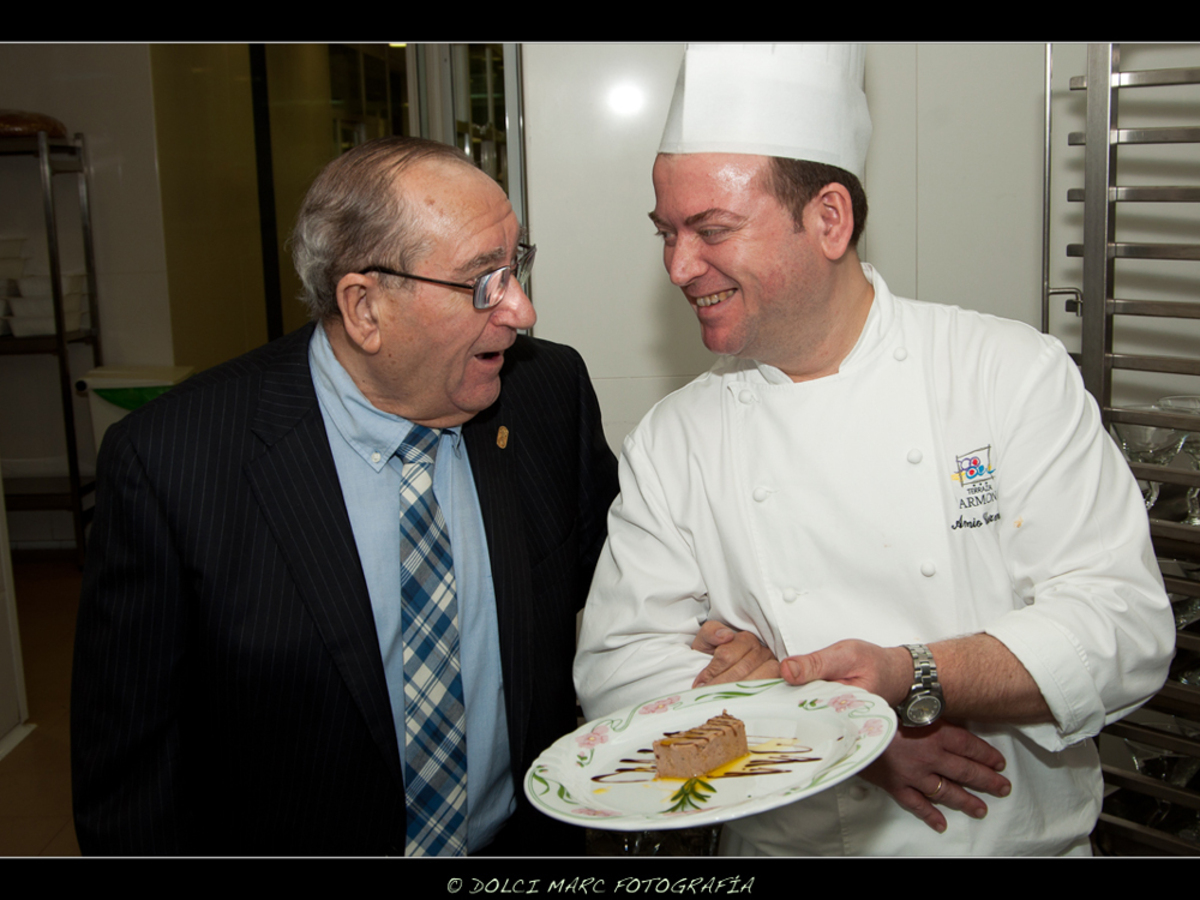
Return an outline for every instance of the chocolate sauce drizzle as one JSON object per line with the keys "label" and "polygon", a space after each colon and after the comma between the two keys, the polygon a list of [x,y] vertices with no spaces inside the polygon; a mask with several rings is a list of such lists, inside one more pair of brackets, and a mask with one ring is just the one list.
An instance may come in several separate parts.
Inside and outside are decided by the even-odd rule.
{"label": "chocolate sauce drizzle", "polygon": [[[812,747],[798,747],[793,750],[754,750],[754,743],[767,744],[779,739],[751,738],[749,758],[735,764],[719,774],[703,776],[707,779],[718,778],[730,778],[776,774],[786,774],[791,770],[783,767],[799,763],[820,761],[821,757],[808,755],[812,753]],[[593,776],[591,781],[602,784],[617,784],[636,783],[655,780],[656,774],[652,748],[639,748],[637,757],[620,760],[621,766],[614,771]]]}

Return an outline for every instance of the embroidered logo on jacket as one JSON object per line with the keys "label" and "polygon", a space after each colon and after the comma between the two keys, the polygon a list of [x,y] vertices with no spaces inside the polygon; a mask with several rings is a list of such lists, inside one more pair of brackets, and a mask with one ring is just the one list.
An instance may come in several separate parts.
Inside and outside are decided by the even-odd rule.
{"label": "embroidered logo on jacket", "polygon": [[991,479],[995,473],[990,462],[990,445],[984,447],[956,457],[957,471],[951,476],[963,486],[970,484],[978,484]]}
{"label": "embroidered logo on jacket", "polygon": [[[991,447],[988,445],[955,457],[956,470],[950,476],[959,484],[958,509],[965,510],[989,506],[997,501],[994,479],[995,470],[991,463]],[[976,528],[998,520],[1000,514],[979,510],[978,512],[960,516],[951,526],[952,530],[964,528]]]}

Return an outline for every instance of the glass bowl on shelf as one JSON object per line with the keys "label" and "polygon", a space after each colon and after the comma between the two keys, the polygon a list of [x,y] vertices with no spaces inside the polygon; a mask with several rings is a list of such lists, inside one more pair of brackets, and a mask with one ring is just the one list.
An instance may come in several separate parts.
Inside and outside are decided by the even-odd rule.
{"label": "glass bowl on shelf", "polygon": [[[1135,423],[1113,422],[1110,426],[1113,437],[1129,462],[1135,463],[1164,466],[1171,462],[1179,452],[1188,433],[1165,427]],[[1139,478],[1138,483],[1141,488],[1147,512],[1157,503],[1161,487],[1160,483]],[[1128,407],[1121,410],[1132,412],[1164,412],[1163,408],[1152,405]]]}
{"label": "glass bowl on shelf", "polygon": [[[1200,395],[1177,395],[1160,398],[1155,405],[1165,411],[1187,413],[1196,416],[1198,429],[1200,429]],[[1200,430],[1196,432],[1182,431],[1184,438],[1181,448],[1193,469],[1200,470]],[[1185,524],[1200,526],[1200,488],[1192,487],[1187,490],[1187,517],[1183,520]]]}

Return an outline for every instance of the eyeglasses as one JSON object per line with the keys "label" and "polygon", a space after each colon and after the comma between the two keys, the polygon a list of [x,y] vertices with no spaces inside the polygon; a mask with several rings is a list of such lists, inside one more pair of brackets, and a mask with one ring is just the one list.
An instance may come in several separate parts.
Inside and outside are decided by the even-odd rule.
{"label": "eyeglasses", "polygon": [[501,302],[508,287],[511,277],[515,276],[522,289],[527,289],[529,278],[536,252],[536,245],[519,243],[517,253],[512,263],[484,273],[472,283],[457,283],[400,272],[380,266],[373,266],[357,272],[364,275],[375,272],[391,276],[405,278],[452,287],[462,288],[473,292],[472,302],[475,309],[482,310],[490,309]]}

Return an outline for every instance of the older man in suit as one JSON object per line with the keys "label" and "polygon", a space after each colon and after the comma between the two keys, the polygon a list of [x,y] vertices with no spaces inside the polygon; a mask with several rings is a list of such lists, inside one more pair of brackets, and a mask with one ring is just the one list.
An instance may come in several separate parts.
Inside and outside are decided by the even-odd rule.
{"label": "older man in suit", "polygon": [[101,450],[95,519],[78,622],[72,705],[72,751],[77,835],[85,854],[432,854],[580,852],[582,832],[535,817],[519,786],[531,759],[575,723],[571,678],[575,620],[603,542],[605,513],[616,491],[615,467],[584,364],[572,349],[519,335],[536,317],[520,283],[534,255],[502,190],[451,146],[392,137],[355,149],[331,163],[312,186],[298,220],[293,251],[315,322],[300,331],[202,374],[110,429]]}

